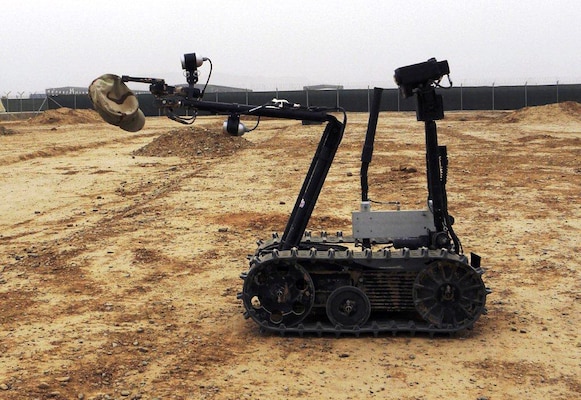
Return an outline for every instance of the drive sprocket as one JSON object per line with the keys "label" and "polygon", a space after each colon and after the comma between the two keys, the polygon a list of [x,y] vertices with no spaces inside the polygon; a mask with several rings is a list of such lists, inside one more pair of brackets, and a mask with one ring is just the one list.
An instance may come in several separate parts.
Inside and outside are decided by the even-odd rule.
{"label": "drive sprocket", "polygon": [[416,309],[423,319],[439,328],[452,328],[459,329],[471,326],[485,310],[485,304],[487,291],[481,278],[482,271],[477,270],[466,264],[460,262],[440,260],[431,264],[421,271],[416,278],[413,288],[413,298]]}

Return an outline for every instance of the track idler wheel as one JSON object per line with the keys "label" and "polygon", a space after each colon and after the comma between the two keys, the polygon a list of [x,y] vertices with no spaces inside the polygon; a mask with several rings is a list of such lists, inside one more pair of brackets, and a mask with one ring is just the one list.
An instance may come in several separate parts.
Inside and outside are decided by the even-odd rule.
{"label": "track idler wheel", "polygon": [[484,311],[487,291],[481,278],[482,272],[477,271],[469,265],[457,262],[445,261],[436,261],[418,274],[413,287],[413,298],[416,309],[422,318],[439,328],[455,330],[470,327]]}
{"label": "track idler wheel", "polygon": [[333,325],[349,329],[362,326],[369,318],[371,311],[371,305],[368,296],[359,288],[352,286],[344,286],[336,289],[330,294],[326,304],[326,309],[327,317]]}
{"label": "track idler wheel", "polygon": [[244,305],[250,317],[260,325],[266,325],[276,327],[291,327],[300,323],[311,311],[315,298],[314,284],[308,272],[299,264],[274,263],[263,265],[257,265],[251,268],[245,280],[243,288],[243,299]]}

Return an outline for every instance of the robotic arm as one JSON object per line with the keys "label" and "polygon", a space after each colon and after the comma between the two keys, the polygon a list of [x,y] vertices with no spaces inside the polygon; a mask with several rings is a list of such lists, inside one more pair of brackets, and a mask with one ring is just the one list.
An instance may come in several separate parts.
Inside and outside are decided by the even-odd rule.
{"label": "robotic arm", "polygon": [[437,231],[432,240],[438,247],[449,247],[450,240],[454,245],[454,249],[457,253],[462,254],[462,246],[452,227],[454,219],[448,212],[446,186],[448,162],[446,147],[438,144],[436,121],[444,118],[444,110],[442,96],[436,93],[435,88],[440,87],[440,83],[445,74],[448,78],[450,88],[452,83],[449,77],[450,69],[447,61],[437,61],[434,57],[425,62],[402,67],[395,70],[394,78],[403,98],[416,96],[416,115],[418,121],[423,121],[425,125],[426,163],[426,169],[428,189],[428,203],[434,215],[434,223]]}
{"label": "robotic arm", "polygon": [[[194,122],[198,111],[202,111],[229,116],[224,124],[224,131],[235,136],[239,136],[251,130],[247,128],[240,121],[241,115],[254,116],[259,120],[261,116],[276,118],[320,122],[328,122],[336,118],[328,112],[336,111],[345,112],[340,109],[309,107],[305,107],[276,99],[269,103],[261,105],[243,105],[239,104],[204,101],[203,97],[211,75],[212,64],[209,58],[199,56],[193,53],[183,55],[182,64],[188,84],[176,86],[167,85],[164,79],[141,77],[134,77],[126,75],[120,76],[108,74],[95,79],[89,88],[89,93],[94,105],[97,110],[106,121],[129,131],[136,131],[142,128],[144,124],[143,113],[138,109],[137,98],[124,83],[131,82],[150,84],[149,89],[155,100],[156,106],[162,110],[171,119],[184,124],[190,124]],[[207,82],[202,90],[195,87],[199,76],[198,70],[207,60],[210,64],[210,71]],[[193,111],[193,117],[185,117],[175,114],[175,109],[187,109]],[[137,119],[137,123],[129,124],[129,119]]]}
{"label": "robotic arm", "polygon": [[[186,73],[188,86],[168,86],[163,79],[108,75],[104,75],[94,80],[89,89],[90,96],[96,109],[106,121],[129,131],[137,131],[143,127],[145,120],[134,95],[126,86],[124,82],[135,82],[149,84],[157,106],[170,118],[180,123],[189,124],[193,123],[199,110],[228,116],[223,126],[224,131],[233,136],[240,136],[249,131],[240,121],[241,116],[252,116],[258,119],[255,129],[260,121],[260,117],[266,117],[327,123],[296,201],[290,218],[278,246],[282,250],[298,246],[305,230],[342,137],[346,122],[346,112],[339,108],[328,108],[306,107],[275,99],[271,102],[261,105],[245,105],[230,103],[211,102],[202,100],[205,89],[200,90],[194,86],[198,78],[198,69],[207,59],[191,53],[183,55],[182,66]],[[193,117],[185,118],[175,114],[174,109],[187,109],[193,111]],[[343,113],[342,123],[332,114],[333,110]]]}

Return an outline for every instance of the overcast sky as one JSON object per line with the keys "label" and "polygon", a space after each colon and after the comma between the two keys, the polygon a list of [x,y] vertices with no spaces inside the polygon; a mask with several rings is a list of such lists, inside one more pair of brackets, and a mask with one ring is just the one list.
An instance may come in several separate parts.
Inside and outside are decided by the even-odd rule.
{"label": "overcast sky", "polygon": [[[578,0],[499,0],[381,1],[351,0],[323,1],[319,0],[235,1],[220,0],[190,1],[65,1],[21,0],[5,2],[0,8],[0,95],[16,96],[18,92],[43,92],[45,88],[67,86],[88,86],[95,77],[105,73],[163,78],[170,84],[185,82],[181,71],[180,58],[184,53],[195,52],[211,59],[214,66],[211,83],[249,88],[254,90],[297,89],[310,84],[337,84],[361,88],[372,86],[393,87],[393,69],[433,57],[449,60],[452,81],[457,85],[523,84],[561,83],[581,83],[581,6]],[[209,69],[203,65],[199,82],[205,81]]]}

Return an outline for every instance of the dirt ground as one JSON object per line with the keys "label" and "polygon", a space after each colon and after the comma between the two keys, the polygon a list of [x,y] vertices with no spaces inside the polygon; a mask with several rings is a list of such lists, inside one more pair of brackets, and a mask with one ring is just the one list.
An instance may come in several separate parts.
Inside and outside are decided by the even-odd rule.
{"label": "dirt ground", "polygon": [[[221,134],[222,117],[201,117],[189,128],[163,118],[148,118],[144,130],[131,134],[99,121],[94,112],[60,109],[26,121],[0,122],[0,388],[0,399],[411,399],[573,399],[581,396],[581,278],[581,104],[565,103],[509,112],[449,112],[438,125],[440,142],[447,145],[450,162],[448,185],[449,207],[465,250],[482,255],[486,284],[494,292],[488,296],[488,314],[480,318],[472,330],[449,336],[284,337],[262,334],[253,322],[242,317],[243,308],[236,295],[241,289],[240,273],[247,270],[246,255],[254,252],[256,240],[283,230],[323,127],[265,119],[257,130],[237,139]],[[381,113],[370,176],[370,196],[377,201],[401,201],[403,209],[424,208],[425,198],[423,127],[412,113]],[[368,115],[350,114],[345,136],[308,229],[351,232],[350,212],[359,208],[359,161]]]}

